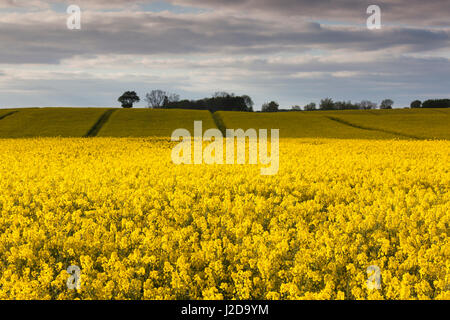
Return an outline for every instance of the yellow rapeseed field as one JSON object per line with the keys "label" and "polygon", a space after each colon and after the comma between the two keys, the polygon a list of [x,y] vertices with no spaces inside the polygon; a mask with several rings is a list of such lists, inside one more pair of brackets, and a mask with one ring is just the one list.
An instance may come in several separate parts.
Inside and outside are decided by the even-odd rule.
{"label": "yellow rapeseed field", "polygon": [[[132,139],[122,138],[68,139],[48,138],[21,140],[0,140],[2,155],[0,159],[0,299],[343,299],[449,299],[450,261],[449,227],[450,219],[450,141],[427,141],[300,139],[280,140],[280,169],[276,176],[262,176],[257,165],[174,165],[171,160],[172,143],[164,139]],[[65,271],[71,264],[81,267],[81,290],[69,290],[66,284],[69,274]],[[368,266],[377,266],[381,271],[381,289],[369,290],[366,284]]]}

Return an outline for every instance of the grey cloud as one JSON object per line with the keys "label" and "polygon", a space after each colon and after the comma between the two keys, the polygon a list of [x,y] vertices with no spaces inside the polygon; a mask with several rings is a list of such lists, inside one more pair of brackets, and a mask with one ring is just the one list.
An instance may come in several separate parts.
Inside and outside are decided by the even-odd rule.
{"label": "grey cloud", "polygon": [[[284,106],[315,101],[328,95],[335,99],[372,99],[393,98],[398,106],[405,106],[414,98],[422,99],[445,96],[450,85],[450,62],[448,58],[450,39],[450,28],[446,28],[450,9],[450,1],[380,0],[384,22],[398,25],[385,26],[382,30],[371,32],[365,28],[367,1],[245,0],[170,0],[174,4],[214,9],[201,14],[144,13],[138,5],[149,1],[100,0],[76,1],[81,5],[96,9],[83,11],[81,32],[66,29],[66,14],[48,10],[49,1],[31,0],[34,9],[28,12],[4,13],[0,14],[0,63],[5,70],[0,71],[0,94],[2,106],[41,106],[48,105],[89,106],[114,106],[117,94],[124,90],[135,89],[141,94],[152,88],[159,87],[180,93],[183,97],[198,98],[212,93],[216,88],[250,94],[259,105],[267,99],[276,99]],[[150,61],[162,58],[179,60],[178,65],[126,64],[110,63],[96,69],[95,63],[92,68],[82,64],[85,58],[101,60],[102,55],[111,55],[119,61],[126,56],[144,57]],[[124,8],[122,11],[104,12],[97,10],[106,7]],[[64,72],[53,75],[44,74],[47,63],[50,69]],[[0,8],[11,7],[12,1],[0,0]],[[25,63],[43,64],[38,66],[30,66],[30,72],[23,71]],[[325,21],[344,21],[343,25],[328,25]],[[424,58],[426,54],[439,54],[444,56]],[[111,72],[110,76],[102,74],[101,67]],[[438,24],[445,28],[430,28]],[[78,58],[78,64],[69,64]],[[140,69],[142,74],[132,74]]]}
{"label": "grey cloud", "polygon": [[[209,95],[217,88],[249,94],[255,98],[257,105],[261,105],[265,99],[276,99],[284,106],[295,104],[302,104],[328,96],[337,99],[351,99],[355,101],[366,98],[379,101],[384,98],[393,98],[398,106],[405,106],[415,98],[422,99],[445,96],[450,84],[450,60],[443,58],[422,58],[384,55],[378,60],[370,61],[370,57],[359,62],[352,62],[350,58],[342,62],[334,61],[340,59],[328,59],[313,57],[299,61],[278,59],[274,61],[270,58],[239,58],[211,64],[202,61],[186,63],[178,69],[176,74],[168,75],[165,70],[156,71],[143,67],[140,74],[118,76],[113,73],[110,77],[98,78],[94,70],[90,70],[91,74],[83,74],[71,75],[70,68],[66,68],[66,73],[40,79],[35,77],[13,77],[4,80],[1,91],[10,92],[4,96],[1,103],[17,106],[59,105],[80,106],[102,106],[115,105],[115,98],[118,93],[129,88],[136,89],[141,95],[152,88],[158,87],[181,93],[183,97],[196,98]],[[334,73],[355,71],[355,76],[339,76]],[[304,77],[298,78],[294,76],[298,73],[306,73]],[[19,92],[30,88],[34,90],[25,93]]]}
{"label": "grey cloud", "polygon": [[[301,17],[311,19],[320,19],[358,23],[365,23],[367,17],[366,10],[369,5],[375,4],[381,6],[383,21],[387,23],[396,24],[424,25],[433,26],[449,26],[450,0],[379,0],[375,1],[369,0],[278,0],[166,0],[166,2],[182,6],[191,6],[201,8],[208,8],[219,11],[227,10],[228,13],[246,15],[254,14],[266,16],[276,16]],[[160,2],[159,0],[78,0],[75,2],[85,8],[93,8],[98,9],[114,8],[129,9],[139,5]],[[40,0],[0,0],[0,8],[16,8],[20,7],[37,8],[45,8],[56,3],[73,4],[73,0],[48,1]]]}
{"label": "grey cloud", "polygon": [[292,16],[307,17],[315,19],[328,19],[334,21],[350,21],[363,23],[367,20],[366,10],[369,5],[375,4],[380,6],[384,21],[391,23],[406,23],[416,25],[434,25],[449,26],[448,18],[450,11],[450,1],[444,0],[379,0],[375,1],[369,0],[316,0],[314,1],[308,0],[211,0],[171,0],[171,2],[182,5],[204,6],[217,9],[220,8],[227,9],[236,12],[277,13],[286,16]]}
{"label": "grey cloud", "polygon": [[27,14],[28,19],[18,21],[6,16],[0,19],[0,43],[9,49],[0,51],[0,63],[59,63],[61,59],[83,54],[140,54],[144,55],[173,54],[178,55],[216,53],[221,54],[247,54],[293,52],[300,52],[310,49],[370,51],[393,48],[399,48],[405,52],[427,51],[448,48],[450,40],[450,30],[435,30],[403,28],[385,28],[380,31],[372,32],[364,28],[324,26],[314,22],[307,22],[274,26],[261,20],[219,15],[212,13],[199,16],[127,12],[111,13],[91,12],[83,16],[82,31],[68,30],[65,26],[65,15],[58,14],[49,18],[49,12]]}

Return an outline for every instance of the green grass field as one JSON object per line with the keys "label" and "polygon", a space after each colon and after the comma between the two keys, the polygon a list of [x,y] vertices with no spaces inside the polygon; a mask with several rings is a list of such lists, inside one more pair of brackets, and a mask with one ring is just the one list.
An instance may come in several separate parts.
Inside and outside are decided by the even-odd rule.
{"label": "green grass field", "polygon": [[392,110],[355,110],[333,111],[298,112],[262,113],[218,112],[226,128],[280,128],[280,137],[309,138],[330,138],[347,139],[351,138],[370,139],[450,139],[450,111],[446,109],[397,109]]}
{"label": "green grass field", "polygon": [[4,118],[6,116],[15,112],[16,112],[16,109],[0,109],[0,120]]}
{"label": "green grass field", "polygon": [[[0,137],[5,138],[47,137],[83,137],[97,121],[107,109],[89,108],[34,108],[32,109],[15,109],[17,112],[6,117],[0,120]],[[0,115],[1,116],[5,110],[1,110]],[[7,113],[12,111],[9,109]]]}
{"label": "green grass field", "polygon": [[250,129],[280,129],[280,137],[291,138],[325,138],[348,139],[450,139],[450,109],[415,109],[367,110],[261,113],[225,112],[216,112],[213,117],[208,111],[184,110],[115,109],[85,108],[28,108],[26,109],[0,109],[0,138],[53,137],[78,137],[89,136],[112,137],[170,137],[174,130],[180,128],[188,129],[193,135],[193,122],[200,119],[203,123],[203,131],[211,128]]}
{"label": "green grass field", "polygon": [[103,126],[98,135],[102,137],[170,137],[173,131],[180,128],[188,129],[193,136],[194,121],[201,120],[203,123],[203,131],[212,128],[217,128],[212,118],[211,113],[207,111],[187,110],[169,110],[135,109],[120,109],[113,113],[108,122]]}
{"label": "green grass field", "polygon": [[343,111],[330,113],[332,117],[343,122],[357,127],[369,129],[375,129],[380,131],[392,133],[396,135],[401,136],[422,139],[450,139],[450,112],[446,109],[406,109],[404,110],[381,110],[359,111]]}
{"label": "green grass field", "polygon": [[349,139],[355,138],[366,139],[396,139],[395,135],[382,132],[365,130],[349,126],[329,119],[319,112],[292,112],[270,113],[258,113],[254,114],[250,113],[230,112],[219,112],[218,114],[223,120],[225,127],[230,128],[239,128],[246,129],[251,128],[260,129],[280,129],[280,137],[289,138],[326,138]]}

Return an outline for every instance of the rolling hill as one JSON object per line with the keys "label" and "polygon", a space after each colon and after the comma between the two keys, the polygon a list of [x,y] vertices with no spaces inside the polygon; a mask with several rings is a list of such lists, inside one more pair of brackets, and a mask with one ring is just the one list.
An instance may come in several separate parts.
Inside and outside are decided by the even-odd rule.
{"label": "rolling hill", "polygon": [[203,131],[216,127],[211,115],[208,111],[186,110],[170,110],[134,109],[117,109],[111,116],[99,132],[97,136],[104,137],[170,137],[173,131],[180,128],[188,129],[193,134],[194,121],[203,121]]}
{"label": "rolling hill", "polygon": [[30,109],[20,109],[10,110],[5,113],[15,112],[1,119],[1,116],[5,110],[0,110],[0,137],[5,138],[49,137],[81,137],[87,134],[107,109],[89,108],[34,108]]}
{"label": "rolling hill", "polygon": [[450,139],[450,109],[413,109],[324,111],[308,112],[251,113],[239,112],[217,112],[213,114],[207,111],[187,110],[167,110],[100,108],[25,108],[23,109],[0,109],[0,138],[60,137],[170,137],[174,130],[180,128],[188,129],[192,134],[194,121],[203,121],[203,132],[209,128],[232,129],[280,129],[280,138],[321,138],[356,139]]}

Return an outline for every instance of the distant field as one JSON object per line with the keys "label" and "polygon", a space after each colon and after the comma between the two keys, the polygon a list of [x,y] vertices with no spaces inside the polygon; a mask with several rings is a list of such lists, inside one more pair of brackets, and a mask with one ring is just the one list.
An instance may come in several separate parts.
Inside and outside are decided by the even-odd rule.
{"label": "distant field", "polygon": [[360,138],[361,139],[394,139],[398,137],[394,135],[382,132],[364,130],[346,125],[332,120],[326,117],[322,113],[316,112],[293,112],[271,113],[256,113],[224,112],[219,112],[219,116],[223,119],[224,125],[228,128],[241,128],[246,129],[251,128],[260,129],[258,128],[269,129],[280,129],[280,137],[291,138],[314,138],[318,137],[325,138],[350,139]]}
{"label": "distant field", "polygon": [[[36,108],[34,109],[15,109],[19,111],[0,120],[0,137],[5,138],[47,137],[83,137],[97,121],[107,109],[89,108]],[[0,110],[0,119],[3,114],[11,112],[13,110]]]}
{"label": "distant field", "polygon": [[218,112],[226,128],[279,128],[281,137],[306,138],[326,138],[351,139],[450,139],[450,111],[445,109],[400,109],[398,110],[358,110],[302,112],[262,113]]}
{"label": "distant field", "polygon": [[324,111],[308,112],[253,113],[235,112],[217,112],[212,116],[209,111],[183,110],[116,109],[82,108],[29,108],[27,109],[0,109],[0,138],[55,137],[78,137],[89,136],[112,137],[170,137],[174,130],[180,128],[188,129],[192,134],[194,121],[199,120],[203,121],[203,132],[209,128],[232,129],[280,129],[280,137],[289,138],[324,138],[347,139],[450,139],[450,109],[413,109]]}
{"label": "distant field", "polygon": [[15,112],[17,111],[14,109],[0,109],[0,119],[2,119],[6,116]]}
{"label": "distant field", "polygon": [[375,129],[400,135],[407,137],[423,139],[450,139],[450,111],[447,109],[425,109],[419,110],[415,109],[407,110],[381,110],[359,111],[346,111],[329,113],[337,120],[342,120],[346,123],[362,128]]}
{"label": "distant field", "polygon": [[173,131],[179,128],[187,129],[193,134],[194,121],[199,120],[203,121],[203,129],[217,128],[211,116],[210,112],[206,111],[188,110],[160,110],[138,109],[120,109],[113,113],[108,122],[103,126],[98,135],[102,137],[170,137]]}

